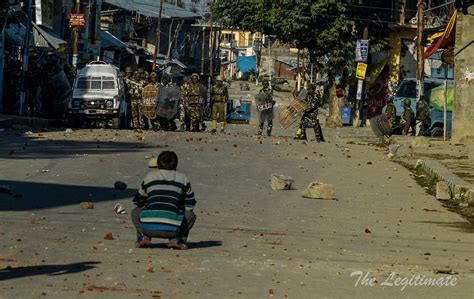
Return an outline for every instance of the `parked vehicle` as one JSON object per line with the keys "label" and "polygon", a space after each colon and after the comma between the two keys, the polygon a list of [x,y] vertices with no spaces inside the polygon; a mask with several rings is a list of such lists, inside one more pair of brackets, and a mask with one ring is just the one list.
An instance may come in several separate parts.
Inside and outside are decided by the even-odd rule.
{"label": "parked vehicle", "polygon": [[113,65],[100,61],[96,61],[88,64],[79,70],[73,85],[73,94],[67,109],[67,114],[73,126],[86,126],[93,123],[103,127],[108,126],[114,128],[122,128],[126,127],[128,115],[128,109],[125,97],[125,89],[122,76],[118,68]]}
{"label": "parked vehicle", "polygon": [[[430,108],[428,131],[431,136],[442,136],[444,128],[444,80],[442,79],[424,78],[424,96]],[[403,99],[408,98],[411,100],[411,108],[416,113],[416,79],[411,78],[401,80],[394,99],[394,104],[396,108],[396,120],[398,124],[403,113]],[[448,136],[451,132],[452,118],[452,106],[454,95],[454,80],[448,80],[447,126]],[[385,106],[381,112],[385,114],[386,106]]]}

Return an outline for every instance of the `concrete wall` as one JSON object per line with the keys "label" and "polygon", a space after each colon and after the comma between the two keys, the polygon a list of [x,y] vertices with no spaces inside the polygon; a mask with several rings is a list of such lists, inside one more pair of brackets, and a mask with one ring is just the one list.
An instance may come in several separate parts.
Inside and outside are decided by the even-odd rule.
{"label": "concrete wall", "polygon": [[[470,44],[455,57],[455,98],[453,106],[452,143],[470,143],[474,142],[474,44]],[[456,38],[455,53],[457,53],[464,47],[473,41],[474,23],[474,6],[468,7],[468,14],[463,14],[459,11],[456,28]]]}

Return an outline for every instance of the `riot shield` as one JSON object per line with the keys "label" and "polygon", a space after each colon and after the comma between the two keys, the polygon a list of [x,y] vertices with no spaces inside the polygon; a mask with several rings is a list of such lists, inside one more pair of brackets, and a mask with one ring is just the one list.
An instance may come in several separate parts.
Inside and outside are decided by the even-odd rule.
{"label": "riot shield", "polygon": [[157,103],[157,94],[158,90],[156,85],[154,84],[149,84],[143,88],[142,94],[143,108],[143,114],[146,118],[151,119],[155,119],[156,117]]}
{"label": "riot shield", "polygon": [[391,136],[392,132],[392,129],[384,114],[381,114],[374,117],[370,118],[370,125],[372,129],[372,130],[377,137],[390,136]]}
{"label": "riot shield", "polygon": [[168,119],[173,119],[176,115],[178,110],[179,102],[181,94],[179,86],[174,85],[169,86],[160,86],[158,93],[158,106],[156,110],[156,114],[161,117]]}

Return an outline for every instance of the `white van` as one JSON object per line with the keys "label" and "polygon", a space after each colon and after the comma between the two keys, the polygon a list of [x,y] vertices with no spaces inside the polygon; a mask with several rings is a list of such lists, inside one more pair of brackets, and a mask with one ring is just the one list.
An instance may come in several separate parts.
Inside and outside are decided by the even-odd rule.
{"label": "white van", "polygon": [[108,126],[116,129],[126,127],[128,107],[125,98],[125,87],[119,69],[113,65],[100,61],[96,61],[88,64],[79,70],[73,84],[73,96],[69,103],[67,110],[67,114],[73,125],[80,126],[87,125],[93,122],[98,124],[103,127]]}

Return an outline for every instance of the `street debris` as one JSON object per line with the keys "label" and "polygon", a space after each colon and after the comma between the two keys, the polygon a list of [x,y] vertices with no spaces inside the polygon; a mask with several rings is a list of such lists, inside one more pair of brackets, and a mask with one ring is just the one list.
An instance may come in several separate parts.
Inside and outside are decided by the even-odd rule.
{"label": "street debris", "polygon": [[85,209],[94,209],[94,203],[90,202],[80,202],[80,208]]}
{"label": "street debris", "polygon": [[436,199],[441,200],[450,200],[451,198],[451,190],[449,184],[445,181],[438,181],[436,184]]}
{"label": "street debris", "polygon": [[67,128],[65,131],[65,133],[73,133],[73,130],[71,128]]}
{"label": "street debris", "polygon": [[312,182],[307,186],[303,192],[302,196],[306,198],[323,199],[334,199],[334,188],[331,184],[327,184],[322,182]]}
{"label": "street debris", "polygon": [[365,233],[372,233],[372,231],[370,229],[366,228],[365,231]]}
{"label": "street debris", "polygon": [[118,203],[114,206],[114,210],[116,214],[125,214],[127,213],[125,209],[122,205],[123,204]]}
{"label": "street debris", "polygon": [[1,186],[0,187],[0,193],[7,194],[12,194],[10,187],[7,185],[3,185]]}
{"label": "street debris", "polygon": [[151,168],[157,168],[158,166],[157,158],[152,158],[148,160],[148,167]]}
{"label": "street debris", "polygon": [[418,147],[419,148],[426,148],[431,146],[430,143],[429,139],[425,137],[421,136],[418,136],[413,139],[412,139],[411,143],[411,147],[414,148]]}
{"label": "street debris", "polygon": [[109,232],[109,233],[106,234],[103,239],[106,240],[114,240],[113,234]]}
{"label": "street debris", "polygon": [[441,212],[441,211],[434,209],[423,208],[424,211],[427,212]]}
{"label": "street debris", "polygon": [[283,175],[277,174],[272,174],[270,179],[271,185],[272,190],[290,190],[291,186],[294,181],[291,177]]}
{"label": "street debris", "polygon": [[454,275],[459,274],[458,272],[454,271],[451,269],[435,269],[433,270],[435,274],[443,274]]}
{"label": "street debris", "polygon": [[116,181],[114,184],[114,188],[118,190],[123,190],[127,189],[127,184],[121,181]]}
{"label": "street debris", "polygon": [[48,169],[42,169],[41,172],[46,173],[50,172],[50,170]]}

